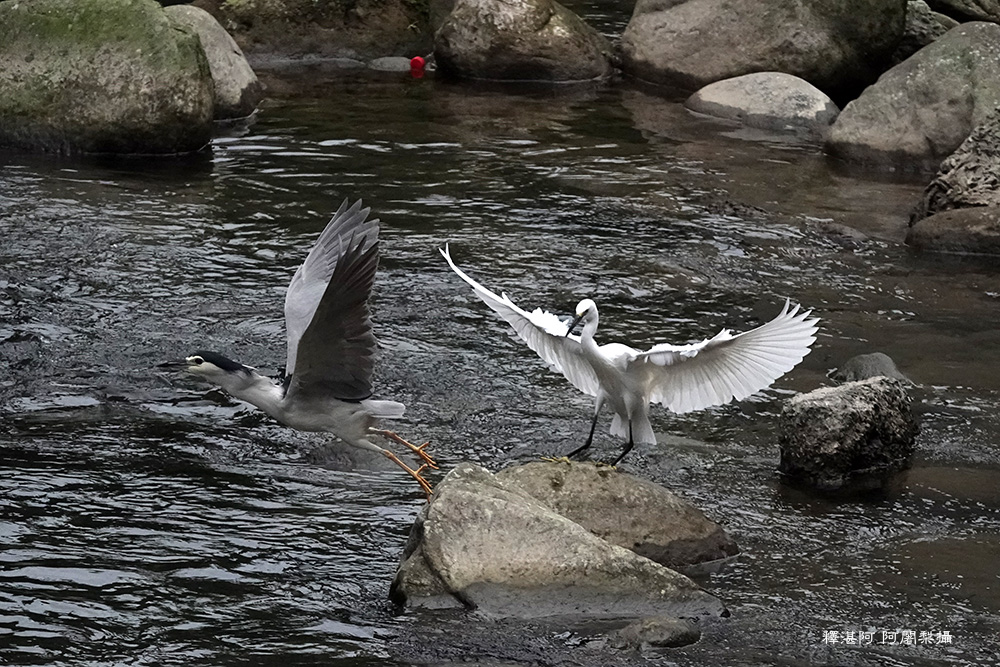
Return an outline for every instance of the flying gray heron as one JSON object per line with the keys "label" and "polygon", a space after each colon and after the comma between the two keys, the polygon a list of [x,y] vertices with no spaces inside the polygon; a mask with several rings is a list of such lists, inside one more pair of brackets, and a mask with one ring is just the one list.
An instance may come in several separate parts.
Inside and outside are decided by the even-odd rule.
{"label": "flying gray heron", "polygon": [[[518,336],[546,362],[565,376],[574,387],[595,399],[593,420],[585,443],[570,453],[569,457],[579,455],[591,446],[600,410],[606,403],[614,413],[610,430],[613,435],[629,439],[613,465],[617,465],[636,443],[655,444],[656,440],[648,415],[650,403],[659,403],[676,413],[684,413],[743,399],[770,385],[802,360],[815,340],[818,319],[786,300],[783,310],[774,319],[752,330],[734,335],[727,329],[701,342],[684,345],[661,343],[643,351],[618,343],[597,344],[595,340],[599,319],[597,305],[590,299],[584,299],[577,304],[574,321],[568,325],[552,313],[538,309],[529,313],[515,305],[505,294],[498,295],[484,287],[456,266],[447,246],[440,251],[454,272],[470,285],[476,295],[513,327]],[[581,321],[584,327],[580,336],[571,333]]]}
{"label": "flying gray heron", "polygon": [[[437,465],[425,450],[428,443],[416,446],[390,431],[375,428],[376,419],[401,417],[405,411],[402,402],[372,399],[372,378],[376,345],[368,302],[378,266],[378,219],[368,219],[370,208],[363,208],[360,200],[349,207],[346,199],[321,234],[288,286],[284,304],[287,350],[284,381],[277,383],[250,368],[214,352],[198,351],[182,360],[164,363],[161,367],[180,369],[218,385],[234,397],[252,404],[286,426],[302,431],[332,433],[350,446],[382,453],[417,481],[426,494],[431,495],[431,486],[421,473]],[[376,445],[368,438],[376,434],[406,447],[422,461],[418,469],[411,468],[392,451]]]}

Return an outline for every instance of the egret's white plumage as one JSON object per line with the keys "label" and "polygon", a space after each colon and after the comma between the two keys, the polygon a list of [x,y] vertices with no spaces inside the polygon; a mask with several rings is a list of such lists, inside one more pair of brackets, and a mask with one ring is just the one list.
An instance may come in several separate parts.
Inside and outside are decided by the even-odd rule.
{"label": "egret's white plumage", "polygon": [[[620,343],[597,344],[594,339],[599,321],[597,306],[591,299],[581,300],[576,309],[576,320],[569,326],[553,314],[539,309],[529,312],[518,307],[503,293],[498,295],[484,287],[456,266],[447,246],[440,252],[455,272],[472,287],[476,295],[513,327],[518,336],[547,363],[564,374],[573,386],[596,399],[594,417],[587,443],[570,454],[576,454],[590,447],[599,410],[606,404],[614,411],[611,433],[628,439],[629,443],[618,460],[630,450],[634,442],[655,444],[655,437],[648,416],[649,403],[658,403],[679,414],[743,399],[768,386],[802,360],[815,340],[818,319],[787,301],[778,316],[760,327],[735,335],[726,328],[710,339],[686,345],[657,344],[644,352]],[[584,328],[578,337],[570,332],[581,320]]]}
{"label": "egret's white plumage", "polygon": [[179,362],[170,363],[219,385],[235,397],[251,403],[284,424],[297,430],[333,433],[350,446],[382,452],[414,477],[429,494],[430,486],[420,474],[424,467],[414,470],[405,465],[394,453],[371,442],[368,437],[375,432],[407,446],[431,467],[437,467],[421,446],[417,448],[391,432],[373,429],[375,419],[401,417],[405,408],[400,402],[371,399],[376,340],[373,333],[368,301],[377,271],[379,219],[368,219],[370,208],[363,208],[360,200],[349,206],[346,199],[321,234],[290,282],[284,303],[287,343],[285,382],[277,384],[249,368],[213,352],[198,352]]}

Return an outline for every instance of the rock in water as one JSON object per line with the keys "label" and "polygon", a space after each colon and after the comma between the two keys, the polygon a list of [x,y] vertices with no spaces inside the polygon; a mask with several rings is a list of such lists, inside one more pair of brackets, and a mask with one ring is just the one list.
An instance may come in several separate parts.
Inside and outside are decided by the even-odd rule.
{"label": "rock in water", "polygon": [[211,14],[198,7],[186,5],[177,5],[165,8],[165,12],[174,20],[198,34],[210,68],[215,90],[215,119],[222,120],[245,118],[254,112],[263,97],[263,87],[236,42]]}
{"label": "rock in water", "polygon": [[506,617],[529,618],[564,616],[588,618],[612,618],[663,615],[691,617],[726,614],[723,604],[685,576],[599,538],[582,527],[546,507],[512,484],[503,482],[479,466],[463,463],[445,476],[416,524],[390,594],[394,600],[413,606],[472,606],[487,614]]}
{"label": "rock in water", "polygon": [[903,383],[909,385],[914,383],[899,371],[894,361],[886,354],[878,352],[853,356],[842,365],[831,377],[839,382],[852,382],[882,376],[898,380]]}
{"label": "rock in water", "polygon": [[894,473],[909,467],[918,428],[910,410],[910,399],[900,381],[884,377],[874,378],[816,390],[790,398],[783,408],[780,418],[780,469],[788,481],[804,484],[822,490],[837,490],[848,486],[861,487],[882,486]]}
{"label": "rock in water", "polygon": [[552,462],[539,461],[505,469],[496,475],[499,480],[513,483],[550,509],[580,525],[604,540],[672,568],[676,568],[725,558],[739,553],[737,546],[719,525],[709,519],[698,509],[661,486],[606,466],[592,463]]}
{"label": "rock in water", "polygon": [[14,2],[0,2],[0,63],[0,143],[26,148],[69,153],[177,153],[195,151],[206,145],[211,138],[214,97],[212,77],[196,33],[180,29],[154,0],[21,0]]}

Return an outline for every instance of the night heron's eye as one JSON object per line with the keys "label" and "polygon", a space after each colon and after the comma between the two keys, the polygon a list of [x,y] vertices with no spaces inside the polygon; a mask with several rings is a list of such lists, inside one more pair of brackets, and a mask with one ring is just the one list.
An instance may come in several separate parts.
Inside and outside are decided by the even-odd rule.
{"label": "night heron's eye", "polygon": [[193,357],[190,362],[194,365],[198,365],[202,364],[204,360],[200,357]]}

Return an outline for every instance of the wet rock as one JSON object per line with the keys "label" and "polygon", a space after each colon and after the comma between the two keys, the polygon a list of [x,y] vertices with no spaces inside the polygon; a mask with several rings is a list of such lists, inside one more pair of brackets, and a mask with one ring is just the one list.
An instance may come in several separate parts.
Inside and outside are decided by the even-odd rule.
{"label": "wet rock", "polygon": [[892,57],[893,64],[898,64],[937,39],[960,23],[943,14],[933,11],[924,0],[909,0],[907,4],[906,22],[902,38]]}
{"label": "wet rock", "polygon": [[975,128],[957,150],[942,162],[935,177],[925,190],[920,202],[910,216],[910,226],[933,214],[952,209],[983,206],[1000,206],[1000,143],[1000,110],[995,110],[980,124]]}
{"label": "wet rock", "polygon": [[435,35],[435,56],[440,71],[457,76],[474,79],[561,82],[591,80],[611,74],[609,42],[572,12],[553,0],[459,0]]}
{"label": "wet rock", "polygon": [[906,0],[763,0],[751,3],[731,0],[638,0],[632,17],[623,34],[621,46],[623,70],[639,78],[688,90],[697,90],[713,82],[759,71],[783,72],[803,78],[830,95],[861,88],[879,75],[903,33]]}
{"label": "wet rock", "polygon": [[602,539],[672,568],[721,559],[738,553],[738,547],[719,525],[709,519],[698,509],[661,486],[606,466],[593,463],[549,462],[540,461],[505,469],[496,475],[498,480],[512,483],[553,511],[580,525]]}
{"label": "wet rock", "polygon": [[185,5],[173,5],[163,10],[177,23],[197,33],[210,68],[215,92],[215,104],[214,119],[221,120],[243,118],[253,114],[263,97],[263,88],[236,42],[211,14],[197,7]]}
{"label": "wet rock", "polygon": [[844,108],[831,128],[826,144],[828,152],[849,161],[880,167],[910,170],[928,170],[936,168],[942,159],[954,151],[969,135],[973,127],[982,123],[1000,103],[1000,25],[978,22],[960,25],[884,74],[880,79]]}
{"label": "wet rock", "polygon": [[175,153],[197,151],[211,139],[214,93],[209,67],[196,33],[178,28],[157,3],[138,0],[36,0],[20,2],[0,2],[0,63],[0,142],[26,148],[68,153]]}
{"label": "wet rock", "polygon": [[833,373],[832,378],[840,382],[853,382],[881,376],[898,380],[905,384],[913,384],[911,380],[900,372],[892,358],[882,352],[876,352],[854,356]]}
{"label": "wet rock", "polygon": [[970,255],[982,255],[995,256],[1000,255],[1000,206],[982,206],[946,211],[933,215],[918,222],[909,229],[905,241],[913,249],[924,252]]}
{"label": "wet rock", "polygon": [[695,623],[687,619],[661,616],[641,619],[609,634],[609,645],[614,648],[640,650],[650,647],[681,647],[697,642],[702,634]]}
{"label": "wet rock", "polygon": [[413,533],[390,593],[393,600],[413,606],[439,607],[459,603],[498,617],[534,618],[550,616],[593,617],[636,617],[664,614],[687,617],[725,614],[722,603],[682,575],[620,547],[605,542],[577,524],[547,508],[511,483],[503,482],[479,466],[465,463],[455,467],[437,487]]}
{"label": "wet rock", "polygon": [[929,0],[928,4],[936,11],[962,21],[985,21],[1000,22],[1000,1],[996,0]]}
{"label": "wet rock", "polygon": [[796,396],[785,403],[779,420],[780,470],[788,481],[800,483],[822,490],[835,490],[850,486],[854,488],[880,486],[896,472],[909,467],[918,430],[910,409],[911,401],[900,381],[885,377],[877,377],[830,388],[822,388]]}
{"label": "wet rock", "polygon": [[759,72],[711,83],[686,99],[685,106],[694,111],[717,117],[738,121],[750,127],[822,137],[840,110],[831,99],[811,84],[795,76],[778,72]]}

